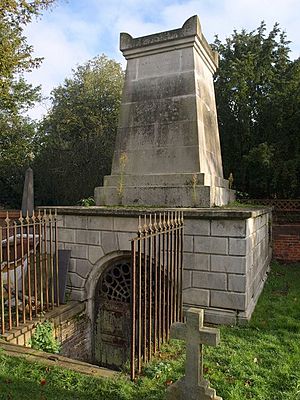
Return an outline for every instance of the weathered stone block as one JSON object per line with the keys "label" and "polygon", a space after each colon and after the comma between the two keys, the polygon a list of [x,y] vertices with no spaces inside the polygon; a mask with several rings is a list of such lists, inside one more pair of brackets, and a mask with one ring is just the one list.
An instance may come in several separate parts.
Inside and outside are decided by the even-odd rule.
{"label": "weathered stone block", "polygon": [[227,288],[227,275],[223,273],[219,273],[201,272],[193,271],[192,276],[192,285],[193,287],[209,289],[221,289],[226,290]]}
{"label": "weathered stone block", "polygon": [[246,224],[245,220],[213,220],[211,223],[211,232],[212,236],[216,236],[245,237],[246,233]]}
{"label": "weathered stone block", "polygon": [[228,254],[228,238],[211,237],[199,236],[195,236],[194,239],[194,251],[198,253],[219,254],[224,254],[224,255]]}
{"label": "weathered stone block", "polygon": [[101,232],[101,246],[106,255],[107,254],[118,249],[117,234],[114,232]]}
{"label": "weathered stone block", "polygon": [[76,243],[82,244],[99,245],[100,245],[101,239],[101,234],[99,231],[85,230],[77,230],[76,233]]}
{"label": "weathered stone block", "polygon": [[65,228],[70,228],[87,229],[88,226],[87,221],[87,216],[73,215],[65,215],[64,218],[64,224]]}
{"label": "weathered stone block", "polygon": [[131,236],[133,237],[137,234],[138,228],[138,219],[136,218],[114,218],[114,231],[125,232],[132,232]]}
{"label": "weathered stone block", "polygon": [[220,291],[216,291],[212,290],[210,294],[211,295],[210,302],[210,306],[213,307],[224,308],[236,310],[245,310],[246,308],[246,294],[227,292]]}
{"label": "weathered stone block", "polygon": [[240,256],[246,255],[252,250],[253,246],[253,236],[252,236],[245,239],[241,239],[229,238],[229,254],[232,255],[242,255]]}
{"label": "weathered stone block", "polygon": [[59,228],[58,233],[58,237],[59,241],[63,242],[74,243],[75,243],[76,239],[75,238],[75,230],[73,229]]}
{"label": "weathered stone block", "polygon": [[70,295],[70,299],[75,301],[79,301],[81,302],[85,300],[86,300],[86,296],[85,292],[83,288],[79,288],[71,287],[73,288],[68,287],[68,292]]}
{"label": "weathered stone block", "polygon": [[77,261],[76,259],[76,273],[81,277],[85,279],[87,278],[93,267],[91,263],[87,260],[82,260],[78,259]]}
{"label": "weathered stone block", "polygon": [[103,230],[108,231],[113,230],[113,217],[109,216],[93,216],[87,218],[87,225],[89,230],[99,230],[97,231]]}
{"label": "weathered stone block", "polygon": [[185,235],[184,238],[184,244],[183,246],[184,252],[188,252],[192,253],[194,249],[193,246],[194,241],[194,237],[192,236]]}
{"label": "weathered stone block", "polygon": [[192,284],[192,272],[190,271],[184,270],[183,273],[183,281],[182,286],[183,284],[183,289],[191,288]]}
{"label": "weathered stone block", "polygon": [[188,253],[184,253],[183,258],[183,264],[185,269],[192,270],[203,270],[208,271],[210,268],[210,255],[206,254]]}
{"label": "weathered stone block", "polygon": [[185,234],[200,235],[205,236],[205,235],[209,236],[210,234],[210,221],[208,220],[192,219],[190,219],[185,222]]}
{"label": "weathered stone block", "polygon": [[104,252],[101,246],[88,246],[88,258],[89,262],[93,265],[98,261],[104,256]]}
{"label": "weathered stone block", "polygon": [[68,277],[68,284],[69,284],[74,288],[84,288],[85,282],[85,278],[82,277],[77,274],[78,273],[69,272]]}
{"label": "weathered stone block", "polygon": [[184,304],[201,306],[208,306],[209,304],[209,290],[200,289],[194,288],[188,288],[183,291],[183,302]]}
{"label": "weathered stone block", "polygon": [[241,257],[229,256],[211,255],[211,271],[219,272],[223,272],[239,274],[245,274],[249,260],[246,256]]}
{"label": "weathered stone block", "polygon": [[228,290],[236,292],[240,292],[244,293],[246,292],[247,282],[247,277],[244,275],[238,275],[228,274]]}
{"label": "weathered stone block", "polygon": [[176,51],[165,53],[156,54],[140,58],[138,68],[138,74],[137,79],[148,78],[148,77],[159,76],[172,73],[178,73],[180,70],[181,53],[179,49],[178,51]]}
{"label": "weathered stone block", "polygon": [[65,249],[67,250],[71,250],[71,258],[75,258],[86,259],[88,258],[88,247],[87,245],[83,245],[66,243],[65,245]]}
{"label": "weathered stone block", "polygon": [[128,232],[129,233],[124,232],[126,233],[119,233],[117,234],[118,240],[118,246],[119,250],[125,250],[130,251],[131,249],[131,241],[134,236],[133,234]]}

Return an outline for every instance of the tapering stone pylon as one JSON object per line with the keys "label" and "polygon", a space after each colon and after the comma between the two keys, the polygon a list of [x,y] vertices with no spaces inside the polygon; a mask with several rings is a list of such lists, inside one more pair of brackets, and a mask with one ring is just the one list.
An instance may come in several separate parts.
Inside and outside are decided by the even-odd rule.
{"label": "tapering stone pylon", "polygon": [[231,200],[233,192],[228,189],[228,181],[223,179],[223,174],[216,108],[213,80],[213,75],[218,65],[218,54],[211,49],[203,35],[198,17],[194,16],[185,22],[182,28],[133,39],[128,33],[120,33],[120,48],[127,61],[126,75],[111,175],[104,177],[104,186],[95,188],[96,205],[141,205],[164,206],[203,207],[226,204]]}

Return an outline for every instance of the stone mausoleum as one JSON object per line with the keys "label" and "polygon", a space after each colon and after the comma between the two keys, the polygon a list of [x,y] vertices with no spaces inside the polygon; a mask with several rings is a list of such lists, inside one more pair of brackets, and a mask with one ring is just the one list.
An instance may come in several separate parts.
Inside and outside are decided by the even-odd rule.
{"label": "stone mausoleum", "polygon": [[[79,302],[86,310],[90,321],[86,325],[86,350],[90,360],[101,364],[101,357],[97,352],[99,342],[121,343],[126,334],[121,332],[114,338],[116,326],[101,319],[101,303],[103,296],[101,283],[105,278],[122,280],[121,291],[129,291],[128,280],[130,276],[130,240],[136,235],[139,215],[178,209],[183,211],[185,224],[184,249],[184,278],[183,299],[184,307],[204,308],[206,321],[214,323],[234,324],[249,321],[264,284],[271,256],[271,214],[268,208],[252,209],[223,207],[233,199],[234,195],[223,176],[213,81],[213,75],[218,65],[218,55],[212,50],[203,36],[198,17],[194,16],[185,22],[182,28],[138,38],[132,38],[129,34],[121,33],[120,47],[127,61],[126,76],[116,145],[111,174],[104,179],[104,185],[95,189],[96,206],[87,208],[81,207],[59,207],[58,212],[60,217],[59,240],[61,249],[72,250],[68,277],[69,299]],[[128,316],[128,304],[119,307],[124,317]]]}

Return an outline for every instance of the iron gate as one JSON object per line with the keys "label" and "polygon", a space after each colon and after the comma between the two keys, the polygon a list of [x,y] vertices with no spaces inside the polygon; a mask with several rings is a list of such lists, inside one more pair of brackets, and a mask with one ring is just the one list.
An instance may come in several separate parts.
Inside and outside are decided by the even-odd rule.
{"label": "iron gate", "polygon": [[138,236],[131,241],[131,263],[132,267],[131,288],[131,379],[135,378],[136,372],[140,374],[142,365],[151,360],[152,355],[160,349],[160,345],[169,339],[170,326],[173,322],[182,321],[183,316],[182,301],[183,257],[183,233],[184,227],[183,212],[179,211],[169,211],[171,212],[150,215],[143,218],[139,217]]}

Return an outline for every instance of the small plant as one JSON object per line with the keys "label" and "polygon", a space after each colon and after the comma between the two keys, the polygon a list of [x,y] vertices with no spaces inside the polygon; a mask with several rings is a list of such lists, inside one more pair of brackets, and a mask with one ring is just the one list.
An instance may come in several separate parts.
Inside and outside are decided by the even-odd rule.
{"label": "small plant", "polygon": [[159,363],[151,364],[144,368],[144,375],[149,378],[153,379],[153,378],[157,379],[164,375],[169,374],[172,370],[171,364],[170,363],[160,362]]}
{"label": "small plant", "polygon": [[117,192],[120,202],[121,204],[124,192],[124,177],[125,169],[128,159],[128,157],[126,153],[124,152],[122,153],[121,154],[119,159],[120,169],[120,175],[119,179]]}
{"label": "small plant", "polygon": [[89,198],[84,198],[80,200],[79,200],[78,204],[81,206],[87,207],[94,206],[95,204],[95,199],[92,197],[87,197]]}
{"label": "small plant", "polygon": [[29,341],[29,345],[34,349],[43,351],[49,353],[59,353],[61,347],[56,338],[55,340],[53,329],[53,324],[49,321],[45,321],[45,322],[37,324],[35,331]]}

